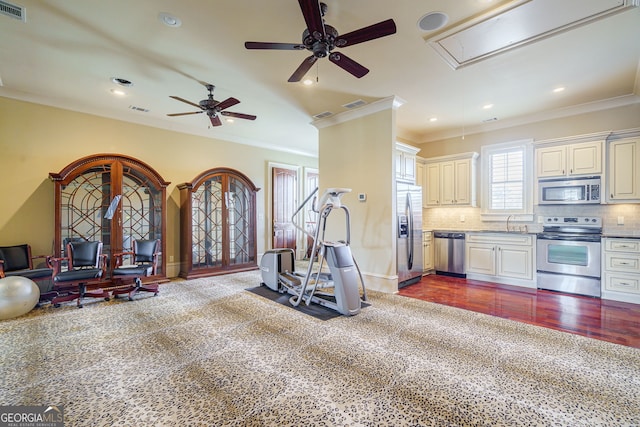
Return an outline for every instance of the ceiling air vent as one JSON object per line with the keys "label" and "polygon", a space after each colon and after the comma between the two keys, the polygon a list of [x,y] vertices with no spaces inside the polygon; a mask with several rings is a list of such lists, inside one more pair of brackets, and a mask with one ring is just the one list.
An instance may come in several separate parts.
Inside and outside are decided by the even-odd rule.
{"label": "ceiling air vent", "polygon": [[9,3],[5,1],[0,0],[0,15],[4,15],[26,22],[26,10],[21,6]]}
{"label": "ceiling air vent", "polygon": [[342,106],[348,109],[352,109],[355,108],[360,107],[367,104],[366,102],[360,99],[358,100],[357,100],[347,104],[345,104]]}
{"label": "ceiling air vent", "polygon": [[328,111],[325,111],[325,112],[317,114],[318,115],[311,116],[315,119],[320,119],[328,117],[332,115],[333,115],[333,113]]}
{"label": "ceiling air vent", "polygon": [[130,105],[129,108],[135,111],[145,112],[145,113],[150,111],[150,110],[145,108],[132,105]]}

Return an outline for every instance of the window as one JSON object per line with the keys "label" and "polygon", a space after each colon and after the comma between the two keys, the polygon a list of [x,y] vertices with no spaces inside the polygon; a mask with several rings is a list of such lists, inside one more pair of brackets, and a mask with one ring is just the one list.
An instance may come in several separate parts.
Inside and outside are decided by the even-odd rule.
{"label": "window", "polygon": [[516,149],[491,155],[491,170],[490,174],[491,186],[490,210],[519,210],[523,208],[524,178],[523,162],[524,154],[522,148]]}
{"label": "window", "polygon": [[511,143],[492,145],[482,147],[482,174],[485,178],[482,183],[482,212],[484,220],[500,220],[509,215],[518,215],[518,220],[532,220],[532,150],[530,141],[519,141]]}

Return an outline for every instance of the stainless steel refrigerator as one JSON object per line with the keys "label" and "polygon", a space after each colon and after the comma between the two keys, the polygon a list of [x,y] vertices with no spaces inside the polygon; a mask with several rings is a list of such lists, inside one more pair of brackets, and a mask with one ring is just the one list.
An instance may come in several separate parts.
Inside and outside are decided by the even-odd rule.
{"label": "stainless steel refrigerator", "polygon": [[418,282],[422,278],[423,266],[422,212],[422,188],[419,186],[397,182],[397,189],[396,205],[397,215],[397,253],[398,287],[404,286]]}

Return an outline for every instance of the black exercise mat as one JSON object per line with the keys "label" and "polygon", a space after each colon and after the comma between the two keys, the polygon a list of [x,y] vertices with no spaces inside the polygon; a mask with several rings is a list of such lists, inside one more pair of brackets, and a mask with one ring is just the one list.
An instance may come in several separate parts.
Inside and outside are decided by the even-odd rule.
{"label": "black exercise mat", "polygon": [[[327,307],[322,306],[318,304],[312,303],[308,306],[302,301],[299,306],[295,307],[290,304],[289,299],[292,295],[285,293],[274,291],[266,286],[256,286],[258,287],[246,288],[246,290],[255,294],[266,298],[270,300],[289,307],[303,313],[311,316],[320,320],[328,320],[342,316],[340,313]],[[369,305],[365,303],[361,303],[361,308],[363,308]]]}

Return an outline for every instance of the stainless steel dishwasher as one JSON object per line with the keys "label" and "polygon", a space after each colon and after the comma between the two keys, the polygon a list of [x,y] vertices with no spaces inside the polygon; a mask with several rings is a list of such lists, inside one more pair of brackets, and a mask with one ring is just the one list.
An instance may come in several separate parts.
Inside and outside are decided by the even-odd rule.
{"label": "stainless steel dishwasher", "polygon": [[436,231],[434,234],[434,261],[436,274],[448,275],[458,277],[466,277],[465,270],[465,234],[460,232],[444,232]]}

